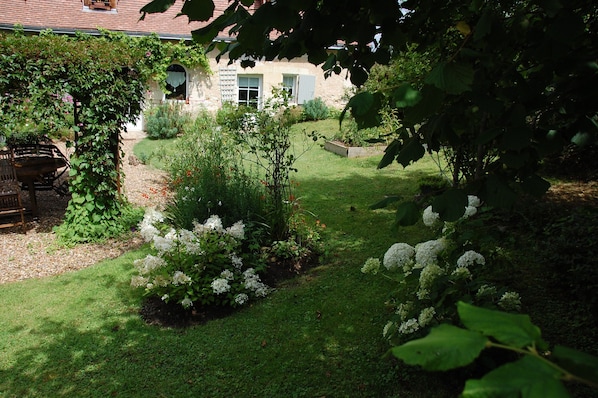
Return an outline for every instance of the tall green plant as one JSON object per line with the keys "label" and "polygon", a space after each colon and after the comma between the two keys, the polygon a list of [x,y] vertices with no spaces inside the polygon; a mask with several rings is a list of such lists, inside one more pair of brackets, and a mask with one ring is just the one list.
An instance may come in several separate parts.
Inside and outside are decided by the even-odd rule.
{"label": "tall green plant", "polygon": [[288,225],[292,210],[293,196],[291,190],[290,173],[296,170],[292,167],[298,156],[293,151],[291,142],[290,127],[294,119],[288,104],[289,95],[287,91],[275,87],[272,97],[265,105],[263,110],[245,113],[242,118],[237,130],[231,131],[236,143],[243,146],[250,156],[248,160],[257,165],[264,173],[262,182],[267,191],[268,221],[272,239],[277,241],[286,239],[288,234]]}

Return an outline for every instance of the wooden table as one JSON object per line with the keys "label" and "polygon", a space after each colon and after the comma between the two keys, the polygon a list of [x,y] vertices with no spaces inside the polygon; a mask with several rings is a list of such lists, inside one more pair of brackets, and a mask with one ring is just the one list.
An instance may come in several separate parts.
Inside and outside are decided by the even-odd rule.
{"label": "wooden table", "polygon": [[41,157],[16,157],[14,160],[14,164],[17,176],[17,179],[28,186],[29,193],[31,200],[31,207],[32,214],[36,219],[38,216],[38,209],[36,196],[35,181],[39,180],[43,175],[54,172],[57,170],[67,166],[65,159],[39,156]]}

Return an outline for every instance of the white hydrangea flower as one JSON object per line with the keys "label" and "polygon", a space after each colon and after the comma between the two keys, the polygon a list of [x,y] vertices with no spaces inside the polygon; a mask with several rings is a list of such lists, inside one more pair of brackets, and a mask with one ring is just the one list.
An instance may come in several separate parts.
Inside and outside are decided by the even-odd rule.
{"label": "white hydrangea flower", "polygon": [[204,227],[218,232],[222,232],[223,228],[222,226],[222,222],[219,216],[217,215],[213,215],[208,218],[204,224]]}
{"label": "white hydrangea flower", "polygon": [[440,222],[440,214],[433,211],[432,206],[430,205],[424,210],[422,218],[423,220],[424,225],[429,226],[427,227],[432,227],[436,225]]}
{"label": "white hydrangea flower", "polygon": [[397,308],[396,312],[400,317],[402,321],[406,320],[413,309],[413,301],[409,301],[404,303],[400,303],[398,307]]}
{"label": "white hydrangea flower", "polygon": [[244,293],[239,293],[241,294],[237,294],[234,299],[235,303],[239,305],[244,305],[249,299],[248,295]]}
{"label": "white hydrangea flower", "polygon": [[254,268],[248,268],[243,274],[244,280],[243,284],[246,289],[253,291],[256,296],[260,297],[264,297],[270,292],[270,288],[268,286],[261,282],[259,275],[256,274]]}
{"label": "white hydrangea flower", "polygon": [[479,198],[477,196],[473,195],[468,195],[468,206],[475,207],[477,207],[476,208],[481,206],[481,202]]}
{"label": "white hydrangea flower", "polygon": [[378,273],[381,264],[379,259],[377,258],[368,258],[364,264],[361,269],[361,272],[365,274],[369,273],[374,275]]}
{"label": "white hydrangea flower", "polygon": [[481,265],[485,265],[485,258],[481,254],[476,252],[472,250],[469,250],[459,257],[457,261],[457,267],[467,267],[472,266],[476,264]]}
{"label": "white hydrangea flower", "polygon": [[195,235],[192,231],[181,229],[178,233],[178,238],[179,242],[183,244],[187,253],[194,255],[198,255],[202,253],[201,252],[200,244]]}
{"label": "white hydrangea flower", "polygon": [[401,268],[406,272],[410,269],[413,263],[413,257],[415,253],[415,249],[411,246],[405,243],[395,243],[390,247],[384,255],[383,260],[383,265],[389,270]]}
{"label": "white hydrangea flower", "polygon": [[443,275],[444,271],[441,267],[436,264],[428,264],[422,271],[420,275],[419,282],[420,289],[424,290],[428,290],[432,287],[434,282],[438,277]]}
{"label": "white hydrangea flower", "polygon": [[145,220],[139,225],[140,236],[141,235],[145,242],[149,242],[152,241],[155,236],[159,235],[159,231],[154,225],[150,223],[146,223]]}
{"label": "white hydrangea flower", "polygon": [[139,271],[141,275],[146,275],[150,273],[154,270],[163,266],[167,265],[166,261],[160,257],[149,254],[143,259],[139,259],[134,261],[134,265],[136,266]]}
{"label": "white hydrangea flower", "polygon": [[220,277],[230,281],[234,279],[234,275],[232,271],[228,270],[223,270],[220,275]]}
{"label": "white hydrangea flower", "polygon": [[146,285],[149,279],[140,275],[136,275],[131,278],[131,286],[134,287],[141,287]]}
{"label": "white hydrangea flower", "polygon": [[398,329],[400,334],[410,334],[415,332],[419,330],[419,326],[418,321],[414,318],[409,319],[409,320],[402,322]]}
{"label": "white hydrangea flower", "polygon": [[186,297],[181,301],[181,305],[185,308],[190,308],[193,304],[193,302],[187,297]]}
{"label": "white hydrangea flower", "polygon": [[431,240],[417,244],[415,248],[415,262],[420,265],[425,266],[436,263],[438,255],[444,250],[446,245],[443,238],[435,240]]}
{"label": "white hydrangea flower", "polygon": [[154,278],[153,283],[153,284],[161,287],[167,287],[171,282],[170,278],[162,275],[158,275]]}
{"label": "white hydrangea flower", "polygon": [[217,278],[212,281],[211,286],[213,290],[214,294],[220,294],[228,292],[230,290],[230,286],[227,279],[221,278]]}
{"label": "white hydrangea flower", "polygon": [[521,299],[519,294],[515,292],[505,292],[499,300],[498,305],[502,308],[507,311],[519,311],[521,307]]}
{"label": "white hydrangea flower", "polygon": [[160,252],[166,253],[173,249],[177,240],[177,235],[175,230],[171,229],[164,237],[158,236],[154,236],[153,241],[154,247]]}
{"label": "white hydrangea flower", "polygon": [[467,267],[457,267],[450,275],[454,276],[459,279],[468,279],[472,277],[471,273]]}
{"label": "white hydrangea flower", "polygon": [[461,218],[466,219],[476,214],[477,212],[477,208],[472,206],[467,206],[466,205],[464,214]]}
{"label": "white hydrangea flower", "polygon": [[192,279],[184,273],[181,271],[176,271],[173,276],[172,279],[172,284],[176,286],[186,284],[190,284],[192,283]]}
{"label": "white hydrangea flower", "polygon": [[226,232],[238,240],[243,240],[244,238],[244,228],[245,226],[242,221],[238,221],[230,227],[226,229]]}
{"label": "white hydrangea flower", "polygon": [[243,264],[243,262],[242,258],[236,255],[236,253],[230,253],[229,256],[232,265],[238,270],[240,270]]}
{"label": "white hydrangea flower", "polygon": [[417,292],[416,293],[417,298],[420,300],[424,300],[429,298],[430,293],[428,289],[425,289],[419,288]]}
{"label": "white hydrangea flower", "polygon": [[427,307],[422,310],[418,318],[418,322],[420,326],[420,327],[424,327],[430,323],[433,319],[433,318],[436,313],[435,308],[433,307]]}
{"label": "white hydrangea flower", "polygon": [[480,298],[484,296],[492,296],[497,294],[497,290],[495,286],[485,284],[480,287],[476,293],[476,298]]}

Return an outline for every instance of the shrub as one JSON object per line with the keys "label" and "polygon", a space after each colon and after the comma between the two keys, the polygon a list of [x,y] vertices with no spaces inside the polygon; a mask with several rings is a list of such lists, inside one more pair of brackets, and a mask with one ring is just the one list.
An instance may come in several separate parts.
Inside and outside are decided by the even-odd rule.
{"label": "shrub", "polygon": [[304,103],[303,108],[303,116],[304,120],[310,121],[314,121],[321,120],[328,118],[329,112],[328,108],[321,98],[315,98]]}
{"label": "shrub", "polygon": [[214,214],[219,214],[225,224],[229,224],[242,219],[248,226],[264,221],[265,215],[264,187],[259,182],[259,178],[246,175],[238,153],[230,138],[216,125],[213,116],[203,112],[196,119],[192,129],[177,142],[176,156],[170,159],[169,173],[172,179],[172,186],[174,193],[173,201],[167,206],[167,212],[176,227],[190,229],[194,220],[204,220]]}
{"label": "shrub", "polygon": [[145,114],[147,138],[154,139],[164,139],[173,138],[184,133],[191,121],[189,114],[182,109],[182,105],[178,103],[167,102],[151,108]]}
{"label": "shrub", "polygon": [[387,303],[391,308],[393,316],[384,328],[383,335],[393,344],[402,343],[407,340],[422,336],[432,326],[442,323],[457,322],[456,303],[461,300],[492,308],[498,307],[510,311],[518,311],[520,306],[520,298],[518,294],[496,286],[484,277],[487,273],[485,257],[474,249],[470,241],[462,242],[457,235],[459,224],[476,214],[480,205],[479,198],[470,195],[469,203],[461,220],[455,223],[440,223],[440,215],[432,210],[432,206],[427,207],[423,213],[423,221],[425,225],[434,228],[443,227],[440,238],[412,246],[406,243],[396,243],[390,247],[384,255],[382,263],[378,258],[369,258],[362,267],[362,273],[378,274],[382,264],[388,273],[386,276],[398,282],[400,286]]}
{"label": "shrub", "polygon": [[266,296],[272,290],[262,282],[255,268],[247,265],[247,260],[239,250],[245,234],[243,223],[239,221],[227,228],[223,227],[221,219],[214,214],[204,224],[194,223],[193,230],[179,229],[171,229],[164,233],[160,231],[164,217],[156,211],[149,211],[140,226],[140,231],[145,240],[152,243],[156,252],[134,262],[137,274],[132,277],[131,283],[133,287],[144,289],[145,295],[159,297],[166,302],[175,302],[186,308],[209,304],[236,307],[245,305],[252,299]]}

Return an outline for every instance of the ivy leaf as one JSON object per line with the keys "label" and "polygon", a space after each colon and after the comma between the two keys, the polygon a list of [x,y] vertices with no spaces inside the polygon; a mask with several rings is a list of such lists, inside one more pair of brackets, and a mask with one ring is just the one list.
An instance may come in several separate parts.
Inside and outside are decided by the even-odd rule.
{"label": "ivy leaf", "polygon": [[461,189],[450,189],[433,199],[432,206],[433,211],[439,213],[442,220],[447,221],[455,221],[462,217],[465,212],[465,208],[469,202],[466,193]]}
{"label": "ivy leaf", "polygon": [[408,226],[413,225],[419,221],[420,217],[420,209],[417,203],[409,201],[411,202],[402,202],[397,208],[395,219],[395,226]]}
{"label": "ivy leaf", "polygon": [[186,0],[181,10],[181,14],[187,15],[190,21],[207,21],[212,18],[214,11],[215,7],[213,1],[201,0]]}
{"label": "ivy leaf", "polygon": [[564,398],[570,396],[559,379],[562,373],[540,359],[532,356],[525,356],[519,360],[502,366],[492,371],[479,380],[468,380],[461,396],[465,398],[494,397],[558,398]]}
{"label": "ivy leaf", "polygon": [[460,301],[457,305],[460,318],[462,322],[467,328],[481,333],[486,336],[491,337],[502,343],[520,348],[530,346],[535,344],[545,346],[541,336],[540,329],[532,323],[528,315],[518,314],[513,314],[477,307]]}
{"label": "ivy leaf", "polygon": [[140,20],[144,20],[146,14],[156,13],[160,13],[164,12],[170,8],[175,2],[175,0],[154,0],[142,7],[140,11],[142,14]]}
{"label": "ivy leaf", "polygon": [[425,78],[425,83],[432,85],[450,94],[457,95],[470,90],[473,82],[474,71],[472,65],[453,62],[449,63],[440,63],[433,68],[429,75]]}
{"label": "ivy leaf", "polygon": [[456,326],[446,324],[442,324],[437,327],[433,328],[427,336],[423,338],[410,341],[400,346],[392,348],[391,353],[409,365],[421,365],[425,370],[434,371],[442,371],[459,367],[466,365],[470,363],[479,356],[480,352],[484,349],[488,339],[478,333],[456,327]]}
{"label": "ivy leaf", "polygon": [[598,358],[589,354],[566,347],[556,345],[552,352],[552,358],[563,368],[569,372],[579,377],[581,377],[591,382],[598,383]]}

